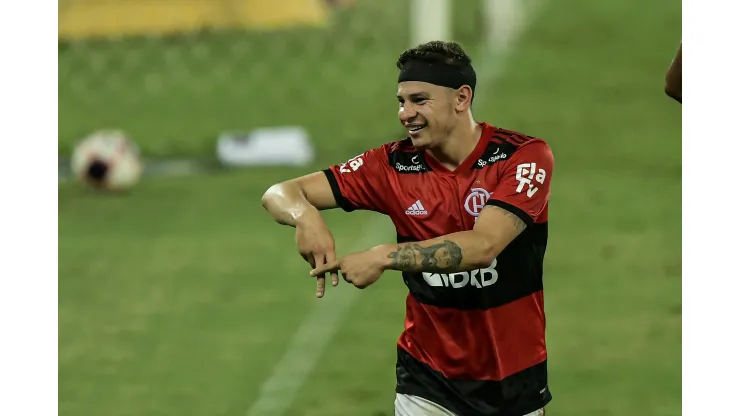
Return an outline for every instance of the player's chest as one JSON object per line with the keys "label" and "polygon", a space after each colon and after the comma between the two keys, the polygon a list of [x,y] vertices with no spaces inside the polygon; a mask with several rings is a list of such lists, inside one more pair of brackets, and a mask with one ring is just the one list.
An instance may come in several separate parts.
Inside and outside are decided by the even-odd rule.
{"label": "player's chest", "polygon": [[477,218],[487,202],[492,196],[497,184],[496,175],[488,169],[464,175],[440,175],[436,174],[416,175],[399,175],[394,186],[396,205],[395,210],[390,214],[400,235],[415,238],[432,238],[444,234],[472,229]]}

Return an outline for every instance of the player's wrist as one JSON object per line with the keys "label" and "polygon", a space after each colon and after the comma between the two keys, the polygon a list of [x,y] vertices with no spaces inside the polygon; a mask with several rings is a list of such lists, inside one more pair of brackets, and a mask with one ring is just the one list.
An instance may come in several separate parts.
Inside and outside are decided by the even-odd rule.
{"label": "player's wrist", "polygon": [[393,245],[380,245],[373,248],[372,251],[376,254],[377,262],[382,268],[384,271],[392,268],[393,262],[389,254],[393,251],[394,247]]}
{"label": "player's wrist", "polygon": [[296,226],[299,226],[315,222],[322,219],[321,215],[318,209],[312,205],[309,204],[301,209],[294,212],[292,216]]}

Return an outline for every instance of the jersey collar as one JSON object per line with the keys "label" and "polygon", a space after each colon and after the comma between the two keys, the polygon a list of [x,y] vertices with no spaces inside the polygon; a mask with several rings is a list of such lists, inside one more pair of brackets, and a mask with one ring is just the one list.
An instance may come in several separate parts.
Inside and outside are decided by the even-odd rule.
{"label": "jersey collar", "polygon": [[477,124],[482,127],[481,135],[474,149],[456,169],[452,170],[449,169],[436,160],[432,155],[427,152],[423,152],[423,156],[426,163],[433,171],[450,174],[455,174],[464,171],[469,171],[473,167],[475,162],[482,156],[486,149],[489,142],[488,138],[492,137],[493,132],[496,128],[485,122],[478,122]]}

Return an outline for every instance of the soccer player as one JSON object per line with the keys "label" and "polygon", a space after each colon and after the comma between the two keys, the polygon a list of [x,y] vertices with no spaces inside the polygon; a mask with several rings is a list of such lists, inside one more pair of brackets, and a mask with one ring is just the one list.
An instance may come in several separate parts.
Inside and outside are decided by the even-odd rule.
{"label": "soccer player", "polygon": [[[274,185],[263,195],[262,204],[279,223],[295,227],[298,251],[314,267],[310,274],[317,277],[317,296],[324,296],[326,273],[336,286],[339,273],[356,287],[363,288],[378,280],[384,270],[400,270],[407,288],[405,327],[397,343],[395,412],[397,416],[446,415],[541,415],[552,397],[548,385],[543,286],[543,261],[547,244],[548,203],[554,162],[550,146],[541,139],[474,120],[471,110],[477,78],[469,57],[457,43],[433,41],[403,52],[397,61],[399,118],[409,137],[388,143],[322,171]],[[347,210],[371,210],[390,216],[397,230],[397,244],[383,245],[336,259],[333,237],[318,211],[337,207]]]}
{"label": "soccer player", "polygon": [[665,93],[670,97],[682,104],[682,44],[680,44],[677,53],[666,74],[665,85]]}

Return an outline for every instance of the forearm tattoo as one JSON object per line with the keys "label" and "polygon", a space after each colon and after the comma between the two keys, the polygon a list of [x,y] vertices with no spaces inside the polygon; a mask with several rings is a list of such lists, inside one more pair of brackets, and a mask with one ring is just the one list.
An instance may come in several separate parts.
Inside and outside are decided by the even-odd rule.
{"label": "forearm tattoo", "polygon": [[446,272],[455,270],[460,267],[462,260],[462,251],[459,245],[446,239],[444,242],[427,247],[423,247],[417,244],[410,244],[401,246],[395,251],[387,256],[392,259],[393,268],[398,270],[409,271]]}

